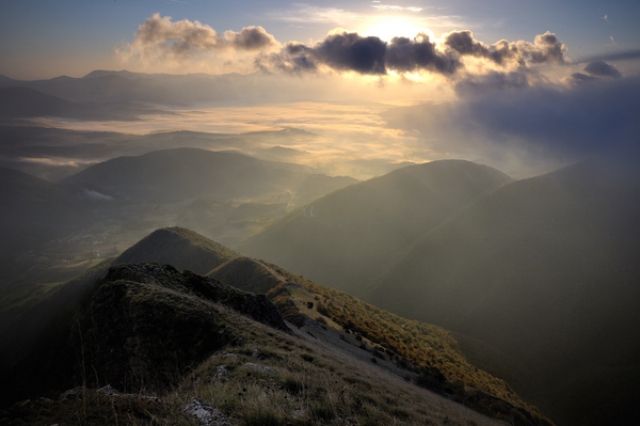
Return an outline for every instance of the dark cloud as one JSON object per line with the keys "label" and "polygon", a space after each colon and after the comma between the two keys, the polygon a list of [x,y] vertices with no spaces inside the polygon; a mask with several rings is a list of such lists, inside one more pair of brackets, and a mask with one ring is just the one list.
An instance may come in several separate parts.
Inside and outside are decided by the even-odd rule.
{"label": "dark cloud", "polygon": [[330,35],[323,41],[311,50],[316,60],[325,64],[336,70],[342,70],[355,71],[361,74],[386,74],[385,61],[386,44],[379,37],[363,37],[356,33],[344,33]]}
{"label": "dark cloud", "polygon": [[598,80],[598,78],[593,76],[582,73],[573,73],[571,76],[572,79],[578,82],[594,81]]}
{"label": "dark cloud", "polygon": [[613,66],[603,61],[599,60],[588,63],[584,68],[584,71],[591,76],[602,77],[610,77],[619,78],[623,75]]}
{"label": "dark cloud", "polygon": [[295,74],[299,75],[303,73],[316,72],[318,67],[316,61],[313,57],[313,52],[305,45],[293,42],[287,43],[279,53],[266,54],[261,56],[256,59],[255,63],[258,68],[264,72],[269,73],[273,70],[290,74]]}
{"label": "dark cloud", "polygon": [[386,43],[377,37],[363,37],[356,33],[343,32],[330,35],[321,42],[312,47],[299,43],[287,43],[279,54],[262,55],[256,62],[259,68],[267,71],[273,68],[277,70],[295,74],[312,71],[317,71],[319,65],[323,65],[339,71],[354,71],[360,74],[377,75],[383,75],[387,73],[385,62]]}
{"label": "dark cloud", "polygon": [[523,41],[510,42],[506,40],[501,40],[494,44],[489,46],[475,39],[471,31],[465,30],[463,31],[454,31],[444,36],[444,44],[461,55],[465,55],[488,59],[498,65],[507,65],[511,64],[520,65],[550,63],[564,63],[564,53],[567,47],[557,39],[556,35],[548,31],[543,34],[535,36],[534,43]]}
{"label": "dark cloud", "polygon": [[449,54],[441,52],[437,50],[435,44],[431,42],[428,35],[420,33],[414,40],[403,37],[397,37],[392,39],[391,43],[387,46],[386,59],[387,67],[401,73],[423,70],[428,70],[440,73],[446,75],[452,74],[462,65],[457,58]]}
{"label": "dark cloud", "polygon": [[563,54],[566,50],[566,46],[560,42],[556,35],[548,31],[541,35],[537,35],[534,40],[533,47],[525,52],[530,56],[531,62],[536,63],[543,63],[547,62],[564,63],[564,59]]}
{"label": "dark cloud", "polygon": [[266,32],[262,27],[257,26],[243,28],[240,32],[227,31],[221,36],[212,28],[197,21],[184,20],[173,22],[169,16],[162,17],[156,13],[139,26],[132,48],[143,54],[155,52],[176,57],[181,57],[199,51],[211,51],[231,49],[249,51],[254,51],[278,45],[274,37]]}
{"label": "dark cloud", "polygon": [[353,71],[361,74],[384,75],[389,69],[401,73],[420,71],[426,71],[451,76],[464,67],[462,60],[463,56],[472,56],[486,59],[498,65],[506,65],[510,64],[520,67],[549,62],[560,63],[564,62],[563,52],[567,49],[552,32],[536,36],[534,43],[519,41],[511,43],[503,40],[490,47],[474,39],[470,31],[455,31],[444,36],[444,48],[439,48],[427,34],[421,33],[414,38],[396,37],[387,43],[374,36],[365,37],[353,32],[343,32],[331,34],[322,41],[312,46],[299,43],[288,43],[279,53],[261,56],[255,63],[265,71],[276,70],[299,74],[308,71],[316,71],[323,66],[339,71]]}
{"label": "dark cloud", "polygon": [[[472,32],[468,30],[463,31],[454,31],[448,34],[444,38],[444,44],[455,51],[462,55],[469,55],[479,57],[490,57],[490,48],[483,43],[476,40],[473,36]],[[492,58],[496,63],[501,63],[501,60]]]}

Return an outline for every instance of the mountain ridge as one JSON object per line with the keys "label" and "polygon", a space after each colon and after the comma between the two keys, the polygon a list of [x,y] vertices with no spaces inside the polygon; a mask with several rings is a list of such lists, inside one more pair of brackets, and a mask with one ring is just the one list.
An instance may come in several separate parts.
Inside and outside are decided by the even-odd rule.
{"label": "mountain ridge", "polygon": [[[374,324],[356,311],[373,312],[381,319],[389,315],[346,294],[323,288],[276,266],[258,260],[236,257],[218,265],[208,274],[212,277],[236,278],[238,282],[265,291],[287,319],[296,323],[300,333],[317,337],[335,353],[336,342],[358,355],[357,359],[407,373],[422,386],[466,404],[485,414],[497,418],[515,418],[517,424],[550,424],[539,412],[522,402],[505,383],[478,371],[467,365],[444,330],[415,323],[405,330],[406,336],[428,336],[432,345],[446,345],[441,348],[427,351],[439,361],[429,367],[401,350],[405,343],[379,340],[367,329]],[[187,345],[197,351],[208,346],[198,342],[203,335],[198,331],[190,337],[182,337],[170,330],[180,325],[166,322],[176,314],[192,328],[197,321],[209,321],[206,312],[212,308],[192,297],[218,300],[218,296],[208,295],[216,288],[208,284],[212,278],[200,277],[188,271],[181,272],[172,267],[155,264],[113,265],[96,285],[89,281],[77,288],[85,292],[81,306],[113,313],[106,317],[87,313],[80,317],[78,329],[91,331],[83,340],[88,348],[82,358],[96,366],[97,375],[129,390],[143,379],[148,389],[160,389],[167,380],[176,380],[169,367],[171,363],[163,349],[187,338],[198,340]],[[182,253],[184,244],[153,245],[152,240],[164,241],[169,233],[173,241],[188,240],[195,249],[210,250],[213,262],[219,261],[220,246],[188,230],[174,228],[157,231],[141,241],[132,252],[141,251],[145,247],[158,250],[150,257],[173,254],[178,264],[191,252]],[[124,341],[149,342],[140,347],[124,343],[125,353],[108,357],[110,342],[118,342],[130,332],[126,322],[118,321],[120,309],[125,316],[138,318],[132,324],[147,337],[132,340],[128,336]],[[336,303],[353,305],[352,322],[341,319]],[[223,294],[248,294],[229,286],[222,286]],[[158,340],[152,336],[160,330],[167,332],[169,337]],[[409,324],[406,320],[391,316],[387,326],[392,326],[393,321]],[[160,309],[153,314],[143,307],[150,303]],[[120,259],[139,260],[130,253]],[[505,393],[495,397],[490,393],[499,389]],[[81,343],[78,336],[72,339],[76,348]],[[234,335],[233,327],[228,325],[223,329]],[[145,369],[158,364],[153,374]],[[175,302],[177,311],[166,309]],[[473,375],[484,379],[474,384]],[[409,420],[414,414],[402,414],[403,418]],[[231,270],[243,271],[245,275],[239,276]],[[251,315],[256,309],[249,307],[247,312]],[[48,351],[36,350],[40,356]],[[454,356],[456,362],[445,361]],[[124,365],[131,370],[119,370]],[[269,353],[267,347],[259,350]],[[46,333],[52,337],[60,334]],[[66,356],[69,363],[74,358]]]}

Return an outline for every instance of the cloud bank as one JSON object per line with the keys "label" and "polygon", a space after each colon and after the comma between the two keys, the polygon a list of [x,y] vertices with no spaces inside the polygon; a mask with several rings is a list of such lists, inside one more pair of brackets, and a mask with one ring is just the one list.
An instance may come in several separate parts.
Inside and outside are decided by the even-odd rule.
{"label": "cloud bank", "polygon": [[536,36],[533,43],[522,41],[510,42],[502,40],[493,45],[489,46],[475,39],[471,31],[455,31],[444,35],[441,42],[434,40],[426,33],[419,33],[415,38],[395,37],[389,43],[375,36],[363,36],[358,33],[341,30],[330,33],[324,40],[312,45],[295,42],[286,43],[280,52],[260,56],[255,62],[262,71],[273,72],[283,72],[291,74],[316,73],[322,70],[349,71],[365,75],[386,75],[390,70],[400,74],[414,72],[428,72],[450,77],[465,68],[464,57],[472,57],[483,60],[502,69],[527,68],[533,65],[549,63],[560,64],[565,63],[564,53],[567,48],[553,33],[549,32]]}
{"label": "cloud bank", "polygon": [[[396,37],[387,42],[376,35],[366,36],[357,32],[338,29],[331,32],[323,39],[314,43],[289,42],[282,44],[260,26],[245,27],[239,32],[229,30],[221,34],[208,25],[190,20],[173,21],[171,17],[155,13],[139,26],[132,43],[119,47],[118,52],[124,61],[164,69],[188,69],[194,71],[250,72],[257,69],[269,73],[291,74],[354,73],[362,75],[385,76],[391,73],[400,75],[424,73],[438,75],[453,80],[473,78],[478,75],[493,75],[497,72],[504,73],[503,79],[512,78],[508,75],[517,70],[526,80],[534,74],[528,71],[542,64],[566,64],[564,54],[567,49],[555,34],[548,31],[535,37],[534,42],[501,40],[490,46],[476,39],[470,30],[455,31],[444,34],[438,39],[422,31],[412,38]],[[587,71],[583,78],[613,71],[595,68]]]}
{"label": "cloud bank", "polygon": [[470,158],[508,170],[516,176],[528,167],[534,174],[580,160],[593,157],[605,157],[619,161],[640,162],[640,122],[637,118],[640,110],[640,76],[615,78],[587,76],[591,79],[577,85],[548,84],[530,85],[523,80],[518,72],[509,74],[494,73],[474,80],[471,90],[469,80],[456,84],[458,100],[440,105],[427,104],[390,110],[383,115],[390,127],[412,133],[433,152],[434,158]]}

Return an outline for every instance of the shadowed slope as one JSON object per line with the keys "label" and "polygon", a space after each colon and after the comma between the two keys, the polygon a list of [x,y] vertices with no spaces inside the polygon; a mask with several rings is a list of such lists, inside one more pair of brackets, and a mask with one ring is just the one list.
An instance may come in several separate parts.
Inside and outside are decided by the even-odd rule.
{"label": "shadowed slope", "polygon": [[79,230],[92,221],[92,207],[101,202],[90,199],[84,191],[74,187],[52,183],[13,169],[0,168],[0,240],[0,267],[4,271],[0,278],[0,288],[24,274],[23,266],[13,259],[23,250],[28,249],[32,250],[44,242],[64,235],[72,231]]}
{"label": "shadowed slope", "polygon": [[380,272],[381,268],[396,252],[409,244],[419,235],[431,229],[488,193],[510,181],[509,177],[492,168],[460,160],[446,160],[402,168],[384,176],[344,188],[291,213],[258,234],[246,240],[237,248],[243,253],[268,260],[289,269],[308,276],[314,280],[366,298],[369,283]]}
{"label": "shadowed slope", "polygon": [[[70,313],[65,312],[49,325],[34,350],[12,367],[2,388],[3,396],[9,400],[36,393],[55,390],[62,391],[79,382],[97,387],[100,383],[108,383],[122,390],[164,392],[180,380],[184,374],[213,352],[238,339],[238,330],[228,319],[227,309],[231,309],[257,321],[284,332],[290,332],[277,309],[264,295],[253,295],[215,280],[205,278],[188,271],[179,271],[169,265],[138,264],[111,267],[104,278],[95,283]],[[90,377],[86,376],[87,368],[94,372]]]}
{"label": "shadowed slope", "polygon": [[[637,174],[596,162],[585,162],[542,176],[512,183],[491,194],[457,218],[426,234],[378,281],[372,302],[401,315],[434,323],[479,339],[526,363],[547,385],[546,392],[555,405],[542,408],[566,424],[633,424],[635,417],[632,400],[640,395],[637,367],[640,356],[640,264],[636,261],[640,248],[640,187]],[[617,379],[610,366],[629,371],[626,380]]]}

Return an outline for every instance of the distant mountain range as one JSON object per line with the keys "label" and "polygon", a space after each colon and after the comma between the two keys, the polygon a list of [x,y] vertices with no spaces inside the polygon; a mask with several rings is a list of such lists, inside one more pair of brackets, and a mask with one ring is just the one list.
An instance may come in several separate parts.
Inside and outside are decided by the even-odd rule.
{"label": "distant mountain range", "polygon": [[[88,102],[99,103],[137,103],[175,105],[182,105],[205,102],[239,101],[242,96],[255,97],[256,93],[240,89],[256,86],[256,82],[262,81],[270,77],[257,74],[248,75],[232,74],[216,76],[204,74],[175,75],[134,73],[126,71],[112,71],[96,70],[80,78],[63,76],[45,80],[22,81],[0,76],[0,88],[27,88],[51,96],[74,102],[84,103]],[[271,90],[277,94],[280,83],[271,84]],[[262,85],[258,85],[262,87],[259,91],[269,90]]]}
{"label": "distant mountain range", "polygon": [[13,119],[43,117],[59,117],[83,120],[93,120],[97,121],[114,120],[127,121],[138,120],[140,115],[160,112],[152,108],[112,101],[113,102],[84,101],[68,100],[64,98],[44,93],[28,87],[17,86],[0,88],[0,119]]}
{"label": "distant mountain range", "polygon": [[[356,179],[316,174],[306,167],[288,163],[262,160],[232,151],[212,151],[196,148],[178,148],[152,151],[142,155],[124,156],[87,166],[55,183],[9,168],[0,168],[0,196],[12,202],[4,203],[0,209],[0,229],[5,235],[0,242],[1,288],[17,281],[65,280],[77,273],[70,265],[88,265],[87,260],[129,245],[146,233],[159,227],[180,224],[231,243],[241,240],[268,222],[285,214],[298,202],[320,196],[351,183]],[[210,135],[188,132],[177,132],[160,135],[155,138],[139,137],[129,141],[120,134],[51,131],[35,128],[16,131],[4,126],[6,139],[2,139],[0,154],[36,154],[46,166],[49,162],[39,156],[51,156],[54,170],[56,159],[54,151],[64,155],[72,151],[99,152],[122,148],[133,152],[150,149],[152,145],[174,144],[176,138],[185,143],[204,144],[231,143],[235,141]],[[248,135],[249,138],[287,137],[288,131],[264,135]]]}

